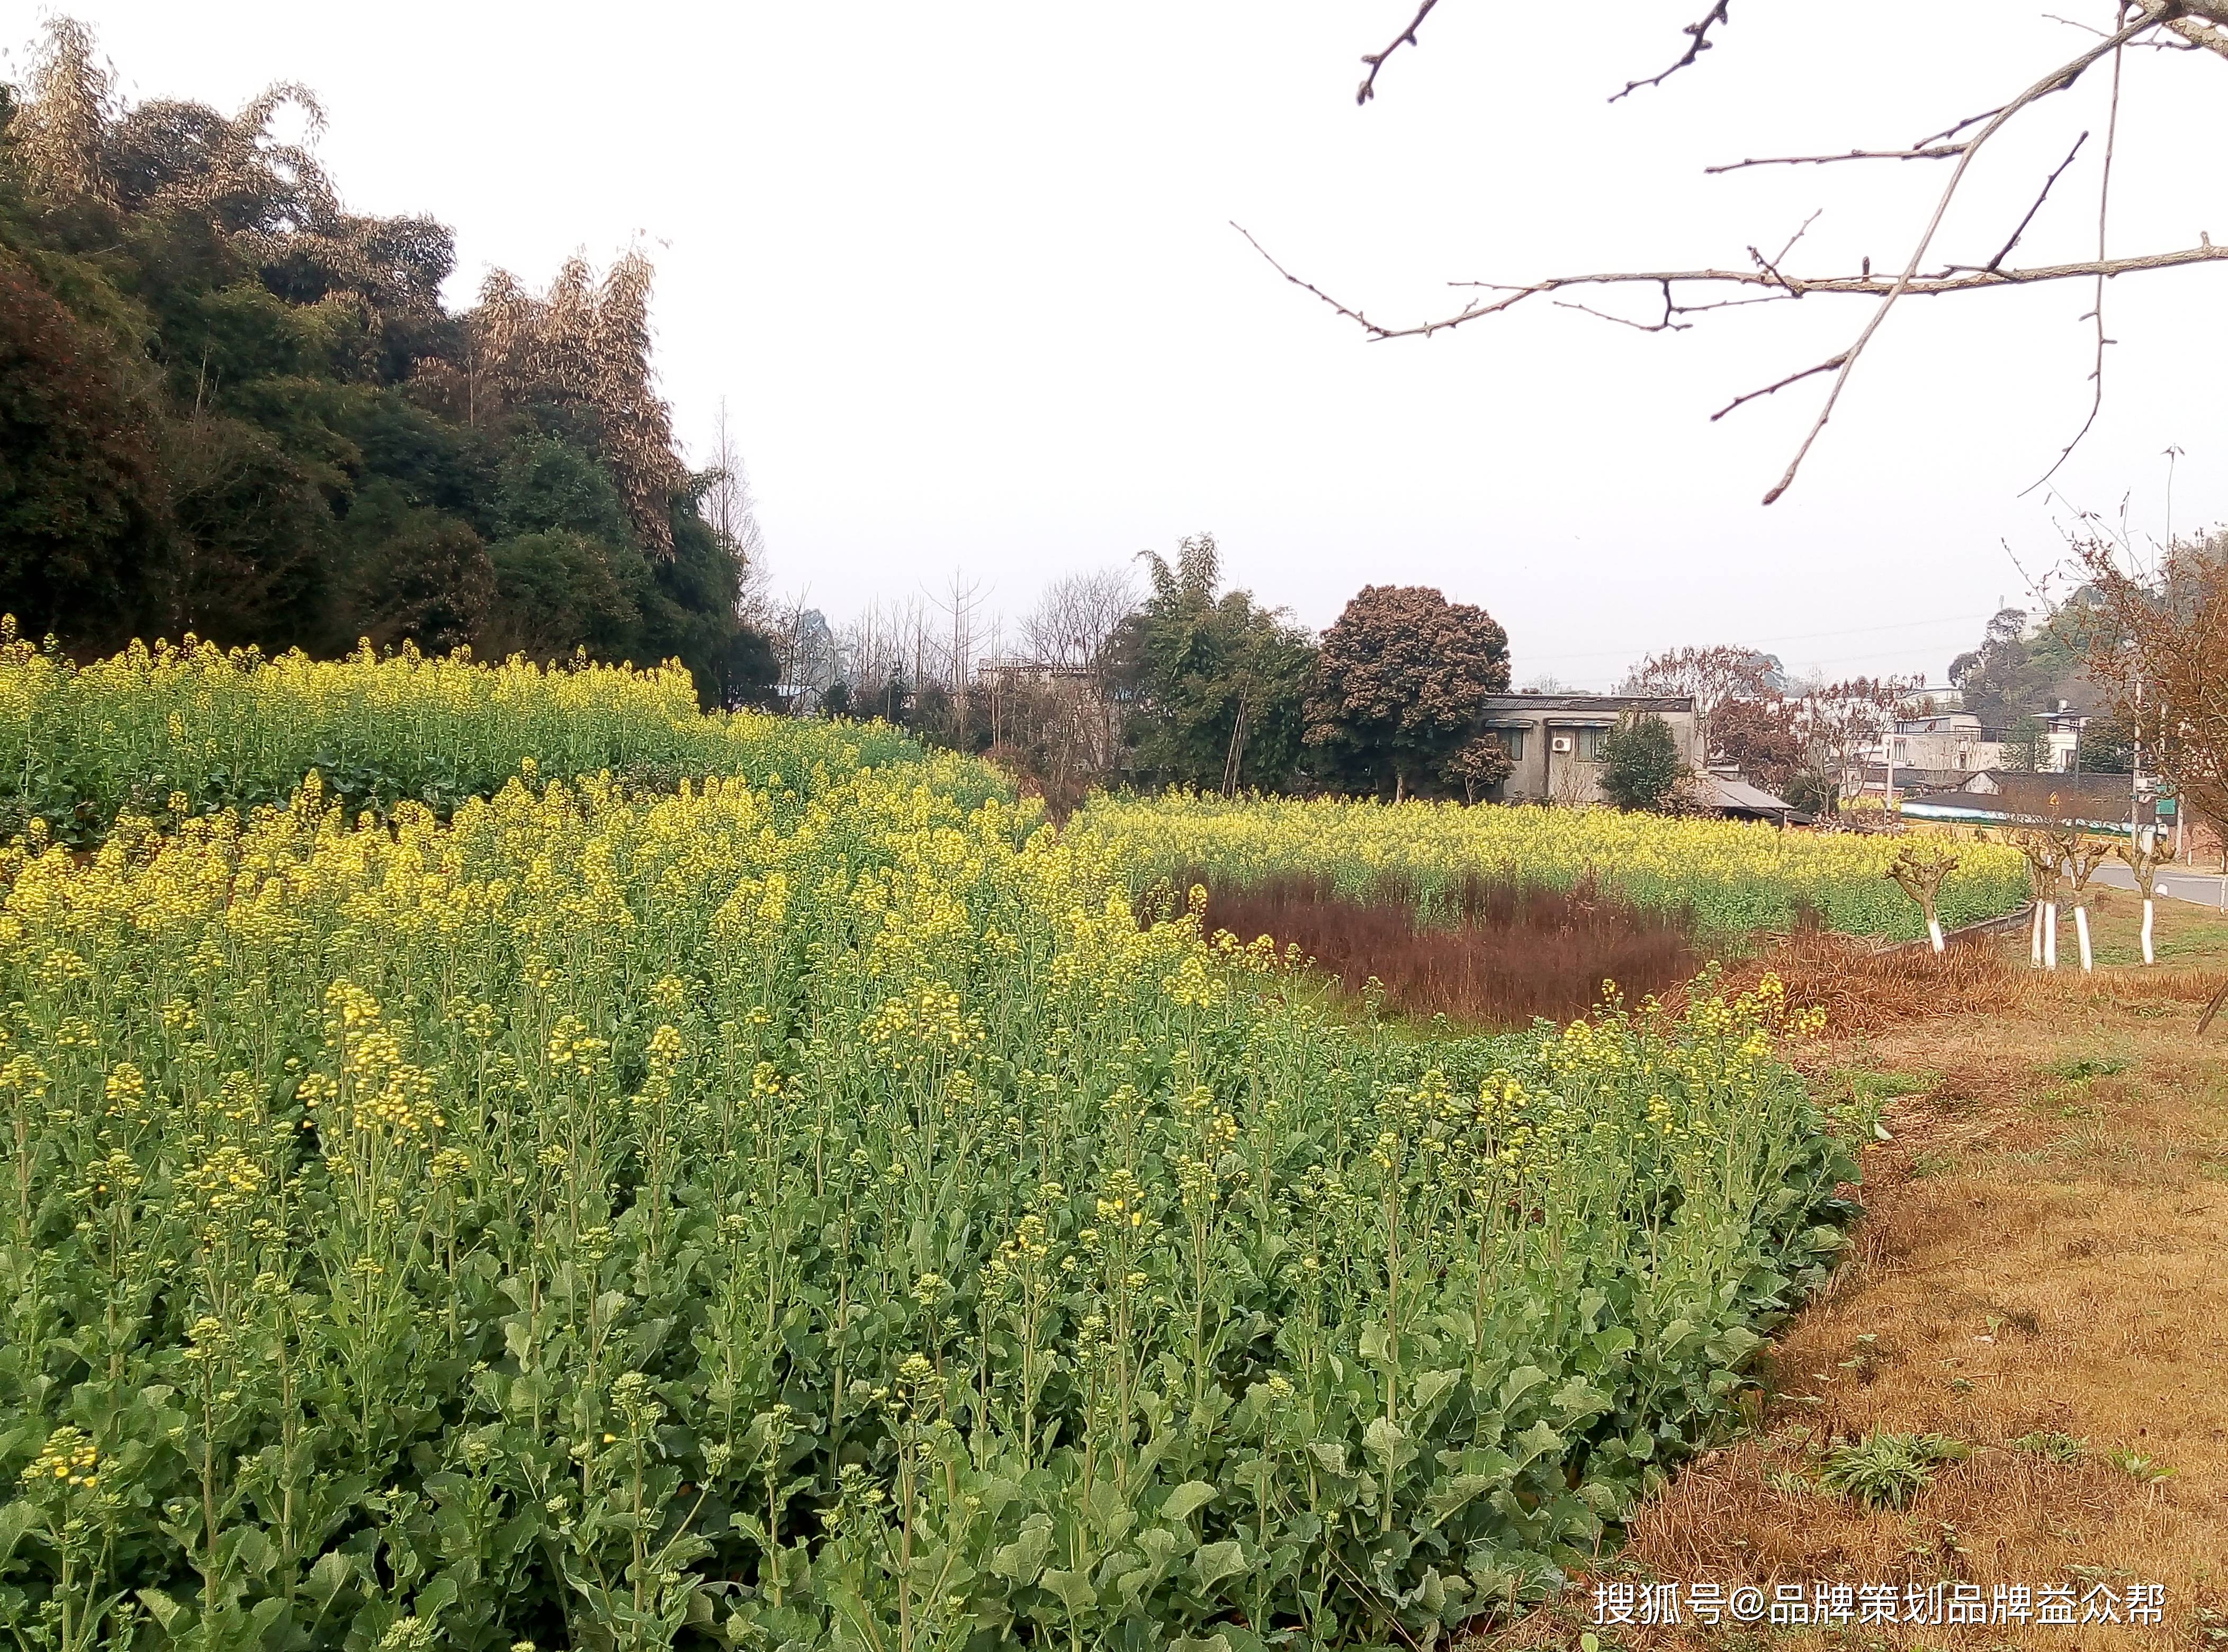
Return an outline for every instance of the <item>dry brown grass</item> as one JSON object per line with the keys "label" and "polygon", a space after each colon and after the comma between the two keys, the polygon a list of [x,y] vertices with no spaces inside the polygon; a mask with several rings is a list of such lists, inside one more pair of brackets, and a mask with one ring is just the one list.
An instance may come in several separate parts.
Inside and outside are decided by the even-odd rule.
{"label": "dry brown grass", "polygon": [[[1727,1583],[1814,1582],[2161,1583],[2167,1588],[2165,1628],[1861,1628],[1838,1635],[1848,1646],[2177,1646],[2217,1652],[2228,1637],[2228,1035],[2194,1040],[2195,1005],[2218,987],[2223,963],[2037,976],[2016,942],[1986,958],[1870,964],[1804,939],[1773,964],[1828,1002],[1838,1023],[1801,1058],[1824,1092],[1898,1094],[1882,1115],[1891,1138],[1868,1152],[1857,1243],[1829,1288],[1785,1329],[1764,1372],[1771,1394],[1757,1431],[1691,1463],[1636,1519],[1604,1576]],[[1873,1430],[1949,1434],[1975,1448],[1902,1510],[1866,1508],[1817,1488],[1824,1453]],[[1489,1637],[1511,1647],[1570,1644],[1591,1623],[1590,1583],[1582,1578],[1565,1600]],[[1760,1645],[1756,1630],[1605,1630],[1610,1645],[1668,1649]],[[2053,1431],[2088,1441],[2081,1460],[2062,1465],[2014,1442]],[[2150,1481],[2110,1461],[2124,1450],[2173,1471]],[[1796,1630],[1770,1634],[1790,1647],[1834,1638]],[[2162,911],[2161,927],[2192,926],[2202,913]]]}
{"label": "dry brown grass", "polygon": [[1807,931],[1783,938],[1757,954],[1732,964],[1723,977],[1727,987],[1750,988],[1767,970],[1780,977],[1792,1002],[1824,1008],[1830,1029],[1846,1033],[1872,1031],[1915,1020],[2005,1013],[2019,1006],[2034,983],[2033,972],[2015,966],[2001,945],[1960,942],[1938,956],[1923,947],[1880,951],[1870,943],[1836,934]]}
{"label": "dry brown grass", "polygon": [[1204,874],[1187,873],[1173,880],[1174,888],[1208,887],[1205,920],[1209,932],[1226,929],[1247,942],[1263,933],[1299,947],[1320,969],[1357,993],[1373,977],[1392,1013],[1418,1016],[1442,1014],[1476,1028],[1525,1028],[1539,1016],[1566,1021],[1585,1015],[1598,1003],[1605,979],[1634,998],[1671,989],[1695,970],[1700,960],[1684,916],[1640,906],[1584,881],[1568,891],[1473,876],[1440,897],[1444,919],[1419,919],[1414,893],[1388,876],[1366,901],[1335,892],[1328,879],[1291,874],[1242,888],[1214,887]]}

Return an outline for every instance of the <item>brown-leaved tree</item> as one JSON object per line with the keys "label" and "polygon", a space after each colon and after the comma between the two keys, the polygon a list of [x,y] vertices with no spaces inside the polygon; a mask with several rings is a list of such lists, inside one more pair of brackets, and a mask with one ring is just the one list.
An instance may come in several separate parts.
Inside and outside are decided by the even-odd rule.
{"label": "brown-leaved tree", "polygon": [[1485,700],[1507,689],[1511,676],[1507,633],[1482,608],[1450,602],[1436,588],[1372,586],[1362,588],[1322,637],[1305,710],[1307,744],[1320,753],[1325,778],[1337,785],[1399,797],[1465,781],[1452,765],[1476,735]]}

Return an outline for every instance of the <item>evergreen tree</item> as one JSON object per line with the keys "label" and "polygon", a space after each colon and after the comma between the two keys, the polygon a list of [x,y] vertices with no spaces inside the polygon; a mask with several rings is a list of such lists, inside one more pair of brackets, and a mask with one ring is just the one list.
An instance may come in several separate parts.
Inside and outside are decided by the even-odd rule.
{"label": "evergreen tree", "polygon": [[82,25],[53,21],[24,92],[0,91],[0,610],[76,649],[108,649],[133,635],[195,633],[221,643],[340,652],[358,640],[555,658],[681,659],[714,703],[762,701],[773,674],[771,650],[741,618],[751,535],[726,484],[716,531],[701,507],[733,466],[692,475],[679,457],[649,362],[648,262],[630,253],[599,278],[576,259],[539,295],[498,272],[470,311],[449,313],[439,295],[455,263],[450,231],[428,219],[351,214],[311,149],[280,140],[273,125],[289,105],[319,125],[316,103],[296,87],[272,88],[233,117],[189,101],[123,102]]}
{"label": "evergreen tree", "polygon": [[1220,592],[1219,553],[1211,534],[1182,540],[1175,568],[1156,554],[1146,554],[1152,594],[1116,631],[1111,649],[1114,691],[1128,704],[1126,731],[1136,778],[1145,784],[1194,786],[1206,791],[1276,790],[1290,782],[1301,752],[1303,698],[1314,650],[1304,633],[1278,612],[1264,609],[1245,591]]}
{"label": "evergreen tree", "polygon": [[1598,784],[1604,799],[1627,810],[1659,810],[1673,802],[1688,772],[1678,755],[1674,735],[1667,721],[1657,714],[1626,716],[1601,739]]}
{"label": "evergreen tree", "polygon": [[1322,639],[1306,705],[1307,743],[1322,752],[1326,777],[1351,789],[1397,797],[1452,789],[1469,793],[1494,778],[1485,747],[1460,758],[1479,735],[1478,721],[1488,697],[1507,691],[1510,673],[1507,633],[1482,608],[1450,602],[1434,588],[1371,586],[1358,592]]}

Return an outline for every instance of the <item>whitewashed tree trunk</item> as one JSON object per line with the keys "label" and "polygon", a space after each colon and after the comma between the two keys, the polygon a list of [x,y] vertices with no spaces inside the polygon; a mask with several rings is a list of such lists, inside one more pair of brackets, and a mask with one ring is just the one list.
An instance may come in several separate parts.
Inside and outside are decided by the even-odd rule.
{"label": "whitewashed tree trunk", "polygon": [[2045,919],[2043,903],[2038,900],[2034,904],[2031,917],[2031,966],[2039,969],[2043,965],[2043,939]]}
{"label": "whitewashed tree trunk", "polygon": [[2146,966],[2154,965],[2154,899],[2148,895],[2144,898],[2142,929],[2142,948],[2143,962]]}
{"label": "whitewashed tree trunk", "polygon": [[2043,944],[2043,961],[2045,968],[2054,971],[2058,966],[2057,952],[2058,904],[2053,901],[2046,905]]}
{"label": "whitewashed tree trunk", "polygon": [[2074,910],[2075,923],[2078,935],[2081,969],[2085,973],[2093,971],[2093,960],[2086,904],[2077,904]]}
{"label": "whitewashed tree trunk", "polygon": [[1944,934],[1937,917],[1930,915],[1927,920],[1928,932],[1933,952],[1942,954],[1945,950]]}

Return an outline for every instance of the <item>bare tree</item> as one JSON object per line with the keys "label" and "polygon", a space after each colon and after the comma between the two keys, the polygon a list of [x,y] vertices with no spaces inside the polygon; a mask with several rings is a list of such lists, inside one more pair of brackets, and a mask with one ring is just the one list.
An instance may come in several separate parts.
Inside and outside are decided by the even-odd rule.
{"label": "bare tree", "polygon": [[1137,605],[1137,587],[1127,567],[1063,575],[1048,586],[1020,626],[1033,681],[1026,701],[1031,719],[1028,740],[1048,799],[1061,807],[1090,785],[1101,783],[1114,771],[1120,756],[1121,713],[1113,691],[1115,636]]}
{"label": "bare tree", "polygon": [[762,625],[770,617],[772,601],[764,532],[759,520],[744,462],[732,433],[725,397],[719,401],[714,420],[711,479],[701,500],[701,511],[723,549],[736,559],[741,570],[741,587],[738,599],[738,615],[746,622]]}
{"label": "bare tree", "polygon": [[1733,645],[1684,647],[1647,656],[1629,672],[1618,692],[1636,695],[1682,695],[1693,698],[1696,721],[1695,748],[1698,756],[1705,765],[1714,755],[1710,719],[1719,706],[1732,699],[1777,700],[1781,691],[1775,660],[1754,650]]}
{"label": "bare tree", "polygon": [[[1705,314],[1738,306],[1837,295],[1872,300],[1871,312],[1847,347],[1732,400],[1713,418],[1810,379],[1829,375],[1828,387],[1804,437],[1763,503],[1769,505],[1786,492],[1826,426],[1865,350],[1902,298],[1944,296],[2071,280],[2094,282],[2095,362],[2089,416],[2045,475],[2054,473],[2095,423],[2103,391],[2105,281],[2117,276],[2228,259],[2228,251],[2200,232],[2196,245],[2114,256],[2109,251],[2110,194],[2125,51],[2140,46],[2209,54],[2228,60],[2228,0],[2115,0],[2112,27],[2093,29],[2091,42],[2069,58],[2009,82],[1993,105],[1910,143],[1832,153],[1754,157],[1709,166],[1710,174],[1758,167],[1878,161],[1950,163],[1950,173],[1899,270],[1874,271],[1868,257],[1857,270],[1806,273],[1789,266],[1808,221],[1772,253],[1751,245],[1745,263],[1712,267],[1645,267],[1556,274],[1523,281],[1457,281],[1475,295],[1453,312],[1414,323],[1383,323],[1290,271],[1239,226],[1235,226],[1286,279],[1313,294],[1377,339],[1426,336],[1508,311],[1535,298],[1600,315],[1581,299],[1604,290],[1636,289],[1650,296],[1650,311],[1642,317],[1609,314],[1606,318],[1655,333],[1683,330]],[[2012,257],[2075,156],[2071,154],[2042,181],[2032,204],[1991,253],[1987,244],[1959,257],[1937,257],[1936,239],[1974,161],[1999,134],[2041,102],[2071,88],[2101,65],[2110,73],[2110,101],[2097,186],[2096,258],[2036,265],[2014,264]],[[1711,0],[1701,17],[1685,27],[1686,46],[1668,67],[1616,91],[1612,103],[1693,67],[1729,24],[1731,0]],[[1422,0],[1407,23],[1384,48],[1367,55],[1357,102],[1371,102],[1388,61],[1419,43],[1419,32],[1440,0]]]}
{"label": "bare tree", "polygon": [[917,596],[906,605],[871,602],[837,635],[838,672],[849,691],[855,713],[897,721],[905,718],[919,682],[913,674],[912,637],[922,624],[922,604]]}
{"label": "bare tree", "polygon": [[1080,671],[1097,676],[1105,669],[1111,642],[1122,623],[1136,606],[1138,597],[1134,579],[1126,568],[1064,575],[1049,584],[1021,624],[1022,637],[1034,660],[1054,669]]}
{"label": "bare tree", "polygon": [[1796,721],[1802,753],[1802,774],[1809,790],[1821,801],[1826,812],[1837,812],[1841,796],[1866,751],[1885,736],[1892,737],[1896,711],[1921,680],[1892,678],[1855,678],[1832,683],[1814,682],[1803,690]]}
{"label": "bare tree", "polygon": [[980,581],[969,579],[960,569],[955,568],[941,594],[931,593],[930,603],[942,613],[943,676],[950,689],[951,708],[949,733],[955,747],[967,748],[970,712],[970,692],[983,626],[983,611],[989,598]]}

